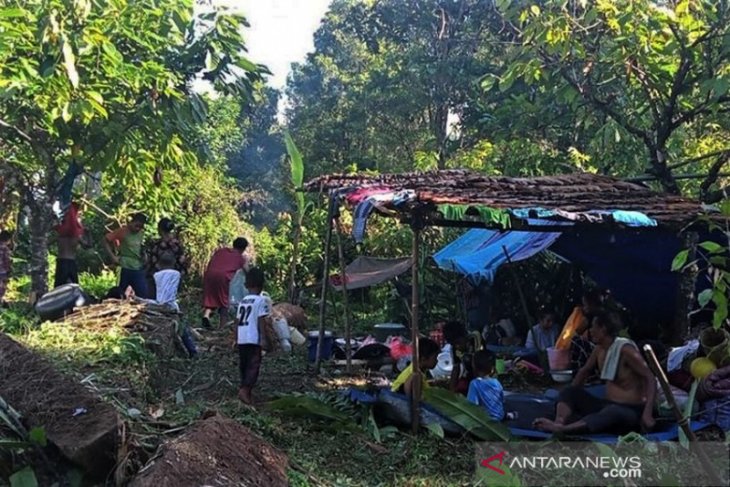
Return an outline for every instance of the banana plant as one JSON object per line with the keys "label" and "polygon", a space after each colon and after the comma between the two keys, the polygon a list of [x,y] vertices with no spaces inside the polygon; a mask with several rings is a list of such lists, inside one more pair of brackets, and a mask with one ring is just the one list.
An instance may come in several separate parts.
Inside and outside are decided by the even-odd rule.
{"label": "banana plant", "polygon": [[304,164],[302,156],[289,133],[285,131],[284,138],[285,144],[290,163],[291,177],[291,181],[293,185],[296,205],[296,218],[294,230],[293,244],[290,275],[290,281],[288,293],[289,301],[295,303],[295,297],[296,273],[299,257],[299,244],[301,239],[302,225],[304,217],[311,206],[311,202],[307,203],[301,190],[303,185],[304,175]]}

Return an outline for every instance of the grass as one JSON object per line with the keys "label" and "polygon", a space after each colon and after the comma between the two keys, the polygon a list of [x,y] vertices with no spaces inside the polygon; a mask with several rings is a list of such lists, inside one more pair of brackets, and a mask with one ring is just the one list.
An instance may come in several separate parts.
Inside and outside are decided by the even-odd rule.
{"label": "grass", "polygon": [[[293,419],[267,409],[264,402],[282,394],[326,391],[355,382],[325,368],[322,378],[313,377],[307,370],[306,347],[295,349],[294,354],[265,357],[256,394],[262,402],[255,412],[244,408],[236,398],[237,371],[236,356],[230,348],[230,333],[227,329],[203,333],[200,359],[193,361],[181,358],[160,361],[146,349],[140,337],[127,335],[114,326],[99,330],[86,330],[63,324],[37,324],[30,307],[17,302],[0,314],[0,330],[6,332],[55,363],[59,369],[96,388],[103,398],[117,407],[137,445],[139,462],[129,471],[130,475],[152,456],[158,444],[175,436],[162,432],[191,424],[205,412],[213,410],[235,419],[287,453],[290,459],[289,477],[291,485],[374,486],[398,485],[419,486],[451,486],[470,485],[472,480],[474,444],[469,440],[444,441],[427,434],[414,437],[403,431],[382,439],[380,444],[364,432],[332,430],[321,423],[304,418]],[[187,290],[183,308],[188,311],[188,322],[195,324],[199,321],[198,294],[193,290]],[[21,282],[10,287],[15,291],[8,298],[17,300],[25,284]],[[143,412],[141,418],[131,419],[127,413],[131,407]],[[361,316],[357,328],[364,332],[367,319]],[[152,411],[163,411],[162,416],[152,422]],[[98,288],[108,285],[108,276],[102,276]],[[183,402],[179,403],[178,391],[182,394]]]}

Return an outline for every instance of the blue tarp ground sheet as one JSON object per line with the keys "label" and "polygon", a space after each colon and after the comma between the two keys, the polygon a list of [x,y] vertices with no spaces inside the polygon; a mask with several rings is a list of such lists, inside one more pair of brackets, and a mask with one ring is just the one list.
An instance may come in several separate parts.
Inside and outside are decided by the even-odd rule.
{"label": "blue tarp ground sheet", "polygon": [[[543,395],[517,394],[510,394],[505,397],[505,408],[512,411],[519,410],[520,418],[516,421],[506,422],[513,436],[536,439],[548,439],[552,437],[551,433],[540,431],[527,426],[535,418],[541,416],[552,416],[554,412],[554,401],[557,396],[557,391],[549,390]],[[376,404],[381,400],[380,395],[386,395],[391,402],[394,398],[399,398],[403,403],[402,410],[409,411],[409,400],[405,395],[393,393],[386,389],[368,392],[351,388],[342,392],[353,401],[368,404]],[[654,432],[643,435],[648,441],[673,441],[679,437],[677,422],[670,421],[659,424]],[[570,438],[576,440],[585,440],[608,444],[615,444],[619,439],[619,435],[605,434],[585,434],[581,435],[571,435]],[[440,417],[446,422],[451,422],[448,418],[442,415],[433,407],[425,403],[421,405],[432,417]],[[707,427],[710,423],[699,421],[691,421],[690,426],[693,431],[697,431]],[[589,392],[597,396],[601,397],[605,389],[603,385],[588,387]]]}

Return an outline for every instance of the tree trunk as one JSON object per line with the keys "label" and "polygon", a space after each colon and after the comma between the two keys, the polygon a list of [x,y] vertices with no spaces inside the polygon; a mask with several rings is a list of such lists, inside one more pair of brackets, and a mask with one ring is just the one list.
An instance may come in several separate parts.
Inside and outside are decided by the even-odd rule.
{"label": "tree trunk", "polygon": [[678,184],[667,164],[666,151],[665,147],[650,148],[649,149],[652,171],[656,176],[663,189],[668,193],[677,195],[681,194]]}
{"label": "tree trunk", "polygon": [[[672,345],[680,345],[690,329],[690,319],[689,314],[692,310],[695,300],[695,286],[698,274],[698,266],[695,264],[684,270],[679,277],[678,283],[675,313],[672,329],[666,330],[665,343]],[[686,262],[692,262],[695,258],[699,238],[697,232],[686,232],[682,237],[683,249],[690,251]]]}
{"label": "tree trunk", "polygon": [[297,296],[295,296],[296,290],[296,272],[298,264],[299,255],[299,244],[301,237],[301,224],[300,215],[297,215],[296,220],[296,224],[293,242],[292,257],[290,273],[290,280],[288,292],[289,302],[293,304],[298,304]]}
{"label": "tree trunk", "polygon": [[29,271],[31,279],[32,301],[38,298],[47,292],[48,288],[48,267],[49,241],[48,237],[54,218],[52,206],[48,201],[45,196],[41,196],[36,199],[31,195],[28,196],[28,206],[30,210],[29,228],[30,232],[30,267]]}

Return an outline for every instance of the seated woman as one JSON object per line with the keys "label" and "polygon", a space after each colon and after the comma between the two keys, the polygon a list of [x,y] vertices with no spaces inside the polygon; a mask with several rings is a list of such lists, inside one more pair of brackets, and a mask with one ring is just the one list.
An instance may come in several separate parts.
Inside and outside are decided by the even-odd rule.
{"label": "seated woman", "polygon": [[540,314],[539,322],[528,331],[525,347],[531,349],[542,351],[548,348],[554,347],[560,333],[560,329],[555,321],[555,316],[553,312],[545,309]]}
{"label": "seated woman", "polygon": [[[421,379],[421,391],[429,387],[426,378],[427,372],[436,366],[440,348],[438,344],[432,340],[427,338],[420,338],[418,342],[419,352],[419,367]],[[391,385],[391,392],[401,393],[410,396],[412,393],[414,374],[413,363],[410,363],[398,376]]]}
{"label": "seated woman", "polygon": [[570,348],[571,362],[571,368],[576,369],[580,369],[588,360],[594,348],[594,345],[589,338],[588,331],[592,317],[602,309],[604,297],[603,293],[597,290],[593,290],[584,294],[582,298],[582,306],[576,306],[568,319],[555,344],[555,349],[563,349]]}

